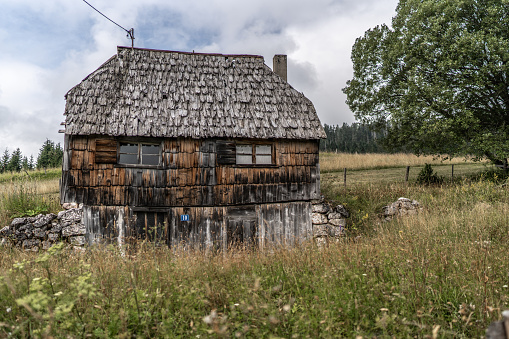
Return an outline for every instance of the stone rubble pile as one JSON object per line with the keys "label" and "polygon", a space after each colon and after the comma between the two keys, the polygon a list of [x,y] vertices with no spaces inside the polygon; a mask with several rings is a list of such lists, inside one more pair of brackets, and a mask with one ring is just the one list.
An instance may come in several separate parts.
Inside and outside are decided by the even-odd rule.
{"label": "stone rubble pile", "polygon": [[326,244],[331,241],[335,241],[341,237],[345,236],[346,218],[349,218],[349,213],[342,204],[334,207],[331,203],[327,202],[323,199],[314,201],[313,200],[312,209],[312,215],[313,237],[317,245],[321,246]]}
{"label": "stone rubble pile", "polygon": [[75,246],[83,246],[85,242],[86,227],[82,222],[82,209],[75,206],[67,206],[67,210],[59,212],[57,216],[53,213],[45,215],[41,214],[34,217],[15,218],[10,225],[0,229],[0,244],[8,244],[29,251],[38,251],[41,249],[48,249],[55,243],[61,241],[65,241]]}
{"label": "stone rubble pile", "polygon": [[391,220],[395,217],[409,215],[415,215],[423,208],[419,205],[421,204],[415,200],[411,200],[407,198],[401,197],[395,202],[389,205],[382,208],[382,218],[387,221]]}

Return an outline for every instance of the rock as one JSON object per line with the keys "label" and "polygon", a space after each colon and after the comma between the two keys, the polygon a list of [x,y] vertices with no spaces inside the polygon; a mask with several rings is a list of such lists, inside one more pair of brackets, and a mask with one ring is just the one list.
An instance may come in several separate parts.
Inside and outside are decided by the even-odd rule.
{"label": "rock", "polygon": [[395,202],[387,206],[384,206],[382,210],[382,214],[385,220],[390,220],[395,216],[416,215],[421,208],[419,202],[402,197]]}
{"label": "rock", "polygon": [[86,242],[86,240],[84,236],[74,236],[69,238],[71,244],[77,246],[83,246]]}
{"label": "rock", "polygon": [[330,209],[329,205],[325,203],[318,203],[320,204],[316,204],[312,205],[312,212],[315,213],[327,213]]}
{"label": "rock", "polygon": [[17,218],[13,219],[10,225],[13,229],[15,229],[25,224],[26,222],[26,218]]}
{"label": "rock", "polygon": [[58,233],[49,233],[48,236],[48,240],[54,242],[56,242],[59,238],[60,237]]}
{"label": "rock", "polygon": [[82,217],[82,210],[77,208],[72,208],[74,209],[71,209],[59,212],[57,216],[58,219],[62,220],[62,222],[77,222],[81,221]]}
{"label": "rock", "polygon": [[326,224],[321,224],[319,225],[313,225],[313,236],[316,237],[322,237],[329,236],[330,233],[329,228],[330,230],[330,226]]}
{"label": "rock", "polygon": [[84,235],[86,234],[86,230],[85,225],[81,224],[76,224],[78,225],[73,225],[66,227],[62,228],[62,236],[65,237],[75,236],[80,235]]}
{"label": "rock", "polygon": [[343,218],[349,218],[350,214],[349,213],[343,205],[337,205],[335,209],[336,212],[342,215]]}
{"label": "rock", "polygon": [[329,224],[336,226],[345,226],[346,224],[346,220],[344,219],[329,219]]}
{"label": "rock", "polygon": [[39,228],[47,225],[51,223],[51,221],[57,217],[55,214],[51,213],[44,216],[40,215],[42,216],[36,220],[33,224],[35,228]]}
{"label": "rock", "polygon": [[29,223],[23,225],[17,229],[17,232],[25,232],[26,234],[27,230],[29,232],[33,230],[33,224]]}
{"label": "rock", "polygon": [[64,203],[62,206],[65,210],[74,209],[78,208],[78,204],[74,203]]}
{"label": "rock", "polygon": [[59,233],[61,232],[63,227],[61,225],[57,224],[55,225],[53,225],[53,226],[50,230],[51,233]]}
{"label": "rock", "polygon": [[345,236],[344,226],[339,226],[337,227],[330,227],[330,236],[333,237],[340,237]]}
{"label": "rock", "polygon": [[6,226],[1,229],[0,230],[0,237],[4,237],[9,235],[10,231],[10,227],[8,226]]}
{"label": "rock", "polygon": [[44,239],[46,235],[46,233],[47,227],[41,227],[43,228],[38,228],[34,229],[33,234],[34,237]]}
{"label": "rock", "polygon": [[26,250],[29,249],[33,249],[31,248],[37,247],[37,250],[35,251],[38,251],[38,247],[41,245],[41,241],[37,239],[26,239],[28,240],[24,240],[22,244],[22,248]]}
{"label": "rock", "polygon": [[42,243],[42,249],[47,250],[53,245],[53,242],[48,240],[44,241]]}
{"label": "rock", "polygon": [[322,214],[318,213],[312,213],[312,224],[315,225],[322,224],[326,224],[328,221],[327,215]]}
{"label": "rock", "polygon": [[327,213],[329,214],[327,215],[329,219],[341,219],[345,217],[340,213],[334,212],[329,212],[331,213]]}

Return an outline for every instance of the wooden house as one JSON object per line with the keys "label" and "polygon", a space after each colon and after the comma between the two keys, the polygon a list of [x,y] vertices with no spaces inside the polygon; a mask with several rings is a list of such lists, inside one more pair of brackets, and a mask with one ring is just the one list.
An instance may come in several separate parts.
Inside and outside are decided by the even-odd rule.
{"label": "wooden house", "polygon": [[181,244],[203,248],[225,248],[234,242],[241,241],[262,245],[266,243],[292,243],[297,239],[310,238],[312,233],[311,200],[319,198],[319,139],[326,137],[311,101],[286,82],[286,56],[276,55],[273,64],[281,70],[279,75],[266,66],[262,56],[188,53],[123,47],[118,47],[118,52],[66,94],[64,156],[61,186],[61,201],[83,204],[83,217],[89,243],[132,237],[167,242],[171,247]]}

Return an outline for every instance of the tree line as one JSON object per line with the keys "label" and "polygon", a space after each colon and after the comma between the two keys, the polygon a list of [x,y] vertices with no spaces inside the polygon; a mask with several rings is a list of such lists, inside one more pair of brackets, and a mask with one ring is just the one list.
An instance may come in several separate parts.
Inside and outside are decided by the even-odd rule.
{"label": "tree line", "polygon": [[9,172],[19,172],[23,170],[28,170],[61,167],[63,155],[63,150],[60,143],[55,143],[48,139],[46,139],[39,151],[38,157],[35,161],[33,155],[29,157],[23,155],[20,149],[18,148],[10,153],[6,147],[0,159],[0,173]]}
{"label": "tree line", "polygon": [[344,122],[342,126],[336,125],[330,125],[324,124],[324,128],[327,138],[320,141],[320,151],[333,152],[358,153],[386,153],[387,151],[382,142],[384,136],[384,132],[377,132],[373,131],[366,125],[359,123],[353,123],[351,126]]}

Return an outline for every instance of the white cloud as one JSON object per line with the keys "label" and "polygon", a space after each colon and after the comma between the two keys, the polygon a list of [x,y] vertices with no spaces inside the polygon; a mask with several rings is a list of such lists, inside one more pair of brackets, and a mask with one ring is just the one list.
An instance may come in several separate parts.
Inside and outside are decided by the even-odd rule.
{"label": "white cloud", "polygon": [[[314,102],[322,122],[332,124],[353,121],[353,116],[344,103],[345,99],[341,91],[351,74],[350,52],[355,39],[363,34],[366,29],[390,20],[398,0],[263,0],[253,1],[215,0],[147,0],[142,2],[131,0],[89,0],[96,8],[127,29],[135,27],[135,47],[206,52],[255,54],[264,56],[266,64],[271,67],[273,54],[289,54],[288,78],[291,85],[306,95]],[[125,33],[81,1],[55,0],[38,1],[28,0],[0,0],[0,43],[2,47],[0,58],[0,147],[21,148],[24,154],[35,156],[46,137],[58,142],[63,138],[56,133],[63,118],[64,94],[115,53],[117,45],[131,45]]]}

